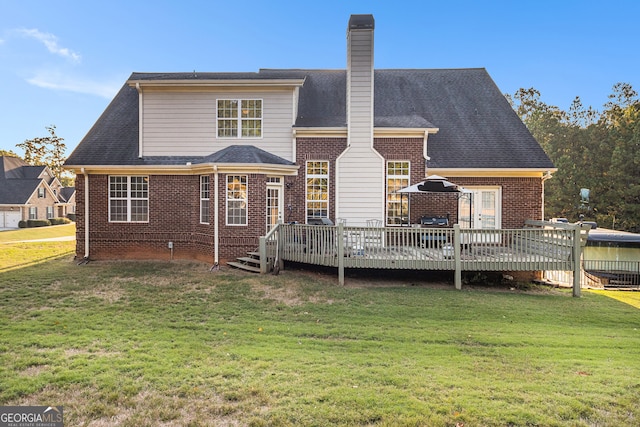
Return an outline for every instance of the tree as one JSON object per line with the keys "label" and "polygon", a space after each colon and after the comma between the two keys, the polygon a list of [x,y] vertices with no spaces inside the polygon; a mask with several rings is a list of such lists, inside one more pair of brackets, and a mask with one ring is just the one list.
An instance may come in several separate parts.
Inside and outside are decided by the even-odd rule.
{"label": "tree", "polygon": [[[576,222],[581,214],[605,227],[623,229],[630,231],[640,231],[640,103],[637,92],[628,83],[618,83],[614,87],[604,111],[600,113],[590,107],[585,109],[579,97],[575,98],[568,112],[542,102],[540,92],[535,89],[520,89],[512,96],[507,96],[512,106],[558,169],[553,178],[545,183],[545,209],[547,216],[562,216]],[[590,202],[588,211],[581,206],[579,194],[582,187],[590,189]]]}
{"label": "tree", "polygon": [[35,165],[45,165],[49,167],[54,175],[59,179],[67,181],[69,177],[63,176],[63,172],[62,166],[66,158],[65,155],[66,146],[63,139],[55,134],[56,126],[52,125],[45,128],[49,131],[49,136],[32,138],[15,146],[24,150],[24,159],[28,164]]}
{"label": "tree", "polygon": [[17,157],[19,157],[20,156],[11,150],[8,150],[0,149],[0,156]]}

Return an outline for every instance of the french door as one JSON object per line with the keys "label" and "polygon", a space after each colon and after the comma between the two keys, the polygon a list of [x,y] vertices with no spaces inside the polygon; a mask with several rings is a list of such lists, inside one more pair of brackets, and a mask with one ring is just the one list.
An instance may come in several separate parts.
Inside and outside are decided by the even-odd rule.
{"label": "french door", "polygon": [[283,220],[283,202],[282,191],[283,193],[282,181],[280,177],[269,177],[268,180],[266,190],[266,231],[268,232],[277,224]]}
{"label": "french door", "polygon": [[[464,187],[471,192],[461,194],[459,200],[459,223],[462,229],[476,229],[489,230],[501,228],[501,216],[502,208],[501,204],[502,196],[500,187]],[[497,234],[485,233],[471,234],[471,241],[481,240],[485,241],[499,238]]]}

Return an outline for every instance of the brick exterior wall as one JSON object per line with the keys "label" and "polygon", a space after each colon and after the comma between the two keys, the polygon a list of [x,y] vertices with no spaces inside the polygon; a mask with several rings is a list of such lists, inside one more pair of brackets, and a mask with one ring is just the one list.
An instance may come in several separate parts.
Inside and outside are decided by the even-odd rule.
{"label": "brick exterior wall", "polygon": [[[248,224],[244,226],[226,226],[226,174],[219,174],[219,205],[214,207],[214,175],[210,175],[210,224],[200,224],[200,175],[149,175],[149,223],[111,223],[108,219],[109,176],[105,175],[90,175],[89,180],[90,220],[90,259],[170,259],[169,241],[174,243],[173,258],[196,259],[214,263],[214,209],[218,208],[219,222],[219,259],[222,264],[257,249],[260,237],[266,233],[266,192],[267,176],[262,174],[248,174]],[[306,223],[305,198],[306,191],[305,164],[308,159],[329,161],[329,218],[335,221],[335,194],[336,160],[346,147],[346,138],[298,138],[296,163],[301,166],[298,175],[284,178],[284,221]],[[488,178],[460,177],[451,181],[464,186],[500,186],[502,190],[502,228],[521,228],[527,219],[542,219],[542,183],[540,178]],[[421,138],[379,138],[373,145],[387,160],[409,160],[411,165],[411,184],[423,180],[425,172]],[[457,222],[458,199],[453,194],[413,194],[411,198],[411,222],[418,222],[423,214],[450,215],[451,224]],[[84,257],[84,175],[78,175],[76,180],[77,244],[77,257]]]}
{"label": "brick exterior wall", "polygon": [[[44,197],[42,198],[38,197],[38,189],[31,197],[28,202],[31,207],[37,207],[37,219],[42,220],[48,219],[47,216],[47,207],[53,208],[53,217],[57,217],[57,209],[54,207],[57,200],[53,197],[49,191],[45,188],[45,184],[42,182],[38,188],[44,188]],[[29,220],[29,207],[26,207],[23,211],[23,220]]]}
{"label": "brick exterior wall", "polygon": [[[172,255],[167,242],[173,242],[173,259],[196,259],[214,263],[214,176],[210,174],[210,224],[200,224],[200,175],[149,175],[149,223],[131,223],[109,222],[109,177],[105,175],[89,175],[89,203],[90,259],[170,259]],[[225,262],[257,248],[259,243],[259,237],[266,233],[266,175],[248,174],[248,226],[226,226],[226,174],[219,174],[219,201],[218,212],[220,221],[219,230],[219,261]],[[76,223],[77,231],[76,257],[84,257],[85,210],[84,175],[78,175],[76,182],[77,219]]]}
{"label": "brick exterior wall", "polygon": [[300,223],[306,223],[306,161],[329,161],[329,218],[335,222],[335,204],[336,161],[338,157],[347,147],[347,142],[346,138],[298,138],[296,142],[296,162],[300,167],[297,177],[287,177],[286,184],[289,188],[285,188],[285,206],[291,206],[291,209],[285,208],[285,222],[296,221]]}

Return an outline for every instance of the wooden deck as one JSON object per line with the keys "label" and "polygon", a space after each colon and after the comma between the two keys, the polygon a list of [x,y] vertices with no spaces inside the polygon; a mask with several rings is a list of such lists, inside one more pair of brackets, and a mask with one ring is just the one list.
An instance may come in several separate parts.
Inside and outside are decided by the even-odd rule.
{"label": "wooden deck", "polygon": [[[366,227],[291,225],[280,224],[261,240],[261,272],[267,273],[273,264],[277,252],[279,261],[291,261],[339,268],[339,282],[344,283],[344,268],[357,268],[435,270],[455,271],[456,288],[461,288],[461,271],[576,271],[579,266],[580,253],[585,231],[574,225],[529,221],[526,228],[507,230],[475,230],[461,229],[457,224],[452,228]],[[574,287],[574,294],[579,294],[579,287]]]}

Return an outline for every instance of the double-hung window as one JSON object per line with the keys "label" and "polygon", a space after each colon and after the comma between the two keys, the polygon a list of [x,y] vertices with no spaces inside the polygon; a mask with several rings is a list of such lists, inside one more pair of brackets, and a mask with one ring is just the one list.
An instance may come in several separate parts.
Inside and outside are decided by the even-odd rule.
{"label": "double-hung window", "polygon": [[217,99],[217,136],[220,138],[262,138],[262,100],[258,99]]}
{"label": "double-hung window", "polygon": [[149,218],[149,199],[148,176],[109,176],[109,222],[148,222]]}
{"label": "double-hung window", "polygon": [[54,207],[52,206],[47,206],[46,209],[46,213],[47,219],[52,219],[54,216]]}
{"label": "double-hung window", "polygon": [[210,206],[210,175],[200,175],[200,222],[204,224],[209,224]]}
{"label": "double-hung window", "polygon": [[39,187],[38,190],[38,198],[45,198],[45,188],[43,187]]}
{"label": "double-hung window", "polygon": [[408,222],[409,212],[409,203],[407,195],[395,192],[409,185],[410,162],[406,161],[387,161],[387,225],[401,225]]}
{"label": "double-hung window", "polygon": [[29,219],[32,220],[36,220],[37,218],[37,207],[29,207]]}
{"label": "double-hung window", "polygon": [[307,218],[327,218],[329,210],[329,161],[308,161],[306,164],[306,214]]}
{"label": "double-hung window", "polygon": [[226,205],[226,221],[227,225],[235,225],[242,226],[247,225],[247,175],[228,175],[227,178]]}

